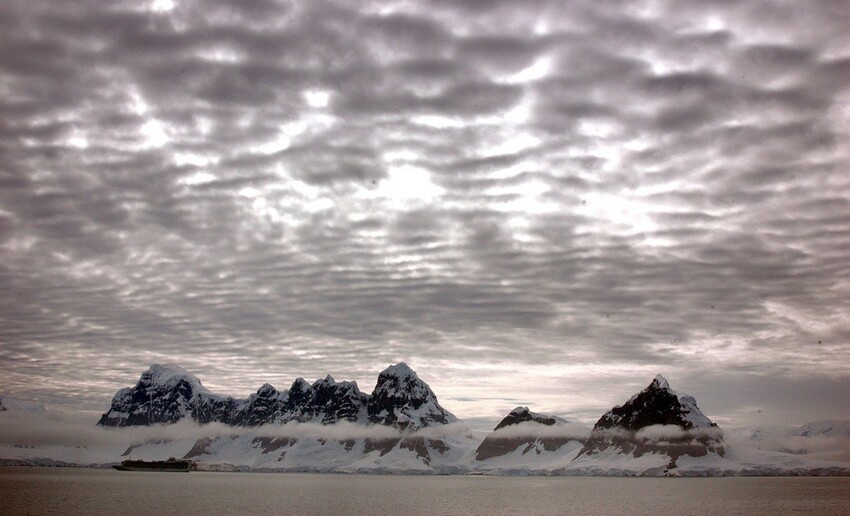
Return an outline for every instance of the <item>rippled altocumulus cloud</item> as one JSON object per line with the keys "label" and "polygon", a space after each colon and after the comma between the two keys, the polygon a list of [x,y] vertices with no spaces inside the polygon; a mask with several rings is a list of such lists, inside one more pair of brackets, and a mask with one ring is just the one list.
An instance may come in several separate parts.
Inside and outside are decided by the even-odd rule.
{"label": "rippled altocumulus cloud", "polygon": [[[850,99],[849,10],[844,2],[540,2],[521,6],[511,2],[220,2],[9,2],[0,5],[0,110],[0,358],[5,364],[1,390],[45,402],[102,409],[116,388],[133,382],[151,361],[180,362],[217,391],[243,396],[266,381],[285,387],[297,376],[351,378],[368,392],[379,369],[406,359],[460,417],[500,417],[517,403],[591,420],[662,371],[714,416],[749,420],[820,417],[848,411],[846,395],[820,386],[847,383],[850,224]],[[801,387],[818,394],[815,402],[795,395]],[[738,395],[742,384],[763,395]]]}

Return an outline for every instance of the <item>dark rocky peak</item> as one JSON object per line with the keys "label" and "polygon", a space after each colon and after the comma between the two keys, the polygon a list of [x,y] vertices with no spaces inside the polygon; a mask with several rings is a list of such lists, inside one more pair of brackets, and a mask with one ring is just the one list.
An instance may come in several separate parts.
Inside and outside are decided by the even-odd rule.
{"label": "dark rocky peak", "polygon": [[723,456],[722,434],[717,426],[701,412],[692,396],[675,393],[663,376],[658,375],[646,388],[633,396],[625,403],[610,410],[597,421],[587,442],[579,454],[593,454],[611,448],[638,457],[646,453],[664,453],[671,457],[670,468],[676,468],[676,461],[681,455],[702,456],[712,452]]}
{"label": "dark rocky peak", "polygon": [[298,377],[293,383],[288,391],[289,399],[296,403],[300,400],[306,399],[310,396],[311,386],[304,378]]}
{"label": "dark rocky peak", "polygon": [[199,379],[178,365],[166,365],[154,364],[142,374],[139,380],[133,388],[125,388],[118,391],[114,397],[109,411],[102,416],[98,424],[108,426],[121,426],[144,425],[159,423],[172,423],[192,414],[205,397],[208,400],[214,397],[201,383]]}
{"label": "dark rocky peak", "polygon": [[266,424],[282,424],[292,421],[331,424],[342,420],[361,423],[368,422],[414,428],[456,421],[455,417],[439,406],[432,391],[405,363],[393,366],[381,373],[376,391],[376,404],[372,405],[373,413],[368,408],[369,397],[360,391],[356,382],[338,382],[330,375],[311,384],[301,378],[296,379],[288,391],[279,391],[269,384],[264,385],[245,399],[216,395],[208,391],[195,376],[178,366],[154,364],[142,374],[135,386],[119,390],[114,397],[109,411],[101,417],[99,424],[109,426],[126,426],[176,422],[184,418],[190,418],[199,423],[217,422],[237,426],[256,426]]}
{"label": "dark rocky peak", "polygon": [[671,389],[666,379],[658,374],[647,387],[635,395],[621,406],[615,407],[601,417],[593,429],[608,429],[617,427],[633,431],[652,425],[676,425],[686,430],[699,427],[704,428],[717,427],[698,409],[694,397],[686,395],[679,395]]}
{"label": "dark rocky peak", "polygon": [[436,396],[427,384],[406,364],[402,362],[387,368],[379,374],[376,386],[368,401],[368,418],[370,423],[393,426],[403,429],[413,429],[435,425],[456,422],[457,418],[439,405]]}
{"label": "dark rocky peak", "polygon": [[374,394],[383,395],[399,399],[423,400],[431,397],[435,397],[429,386],[423,381],[418,376],[406,363],[402,362],[387,368],[379,374]]}
{"label": "dark rocky peak", "polygon": [[274,422],[279,419],[281,413],[284,407],[284,400],[286,393],[282,393],[276,389],[270,384],[266,383],[254,394],[250,395],[246,401],[242,403],[231,424],[246,426],[257,426]]}
{"label": "dark rocky peak", "polygon": [[554,425],[558,423],[566,423],[566,420],[553,416],[530,411],[528,407],[519,406],[514,409],[496,426],[494,430],[498,430],[505,427],[531,421],[548,426]]}
{"label": "dark rocky peak", "polygon": [[368,397],[359,390],[357,383],[348,381],[337,382],[329,374],[325,379],[316,381],[312,386],[312,399],[309,407],[304,407],[306,413],[310,413],[316,418],[321,417],[322,424],[330,424],[343,420],[353,422],[365,422],[367,413],[366,409]]}
{"label": "dark rocky peak", "polygon": [[277,398],[280,394],[275,387],[268,383],[266,383],[257,390],[256,396],[259,398]]}

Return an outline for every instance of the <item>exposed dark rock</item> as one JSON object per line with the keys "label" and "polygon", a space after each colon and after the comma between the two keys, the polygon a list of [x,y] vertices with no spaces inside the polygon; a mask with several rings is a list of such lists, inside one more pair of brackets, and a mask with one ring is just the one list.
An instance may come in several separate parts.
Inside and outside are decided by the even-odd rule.
{"label": "exposed dark rock", "polygon": [[[700,457],[713,452],[723,457],[722,433],[715,423],[711,422],[699,409],[693,397],[675,393],[664,378],[659,375],[647,387],[621,406],[615,407],[599,419],[579,455],[591,455],[610,449],[637,457],[647,453],[662,453],[672,457],[670,462],[675,468],[676,460],[683,455]],[[656,426],[661,429],[658,435],[643,430]]]}
{"label": "exposed dark rock", "polygon": [[518,407],[513,410],[496,426],[494,430],[498,430],[505,427],[529,421],[533,421],[548,426],[553,425],[560,421],[563,422],[563,420],[552,416],[531,412],[528,407]]}
{"label": "exposed dark rock", "polygon": [[419,378],[413,370],[402,362],[386,369],[380,373],[377,384],[367,403],[368,421],[374,424],[393,426],[405,430],[456,422],[457,418],[439,405],[436,396],[427,384]]}
{"label": "exposed dark rock", "polygon": [[253,446],[258,446],[262,451],[263,455],[269,453],[293,446],[298,440],[294,438],[280,437],[275,438],[271,437],[257,437],[252,442]]}
{"label": "exposed dark rock", "polygon": [[198,439],[193,446],[182,458],[185,459],[192,459],[190,458],[201,456],[210,452],[210,446],[217,440],[209,437],[203,437],[205,438]]}
{"label": "exposed dark rock", "polygon": [[292,421],[330,424],[342,421],[366,423],[368,396],[360,392],[356,382],[337,382],[330,376],[315,382],[312,386],[299,377],[288,391],[279,391],[269,384],[265,384],[254,394],[243,400],[213,394],[206,389],[197,378],[178,366],[154,365],[143,374],[135,387],[120,389],[114,397],[110,408],[97,423],[104,426],[135,426],[176,422],[187,418],[202,424],[216,422],[234,426],[258,426],[266,424],[282,424]]}

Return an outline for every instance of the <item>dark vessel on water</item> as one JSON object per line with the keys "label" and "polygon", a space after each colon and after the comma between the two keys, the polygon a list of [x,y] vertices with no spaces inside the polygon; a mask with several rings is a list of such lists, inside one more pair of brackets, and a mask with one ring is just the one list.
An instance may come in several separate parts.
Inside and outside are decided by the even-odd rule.
{"label": "dark vessel on water", "polygon": [[194,462],[187,460],[178,460],[172,457],[164,461],[125,460],[119,465],[112,466],[119,471],[143,471],[166,472],[188,472],[195,468]]}

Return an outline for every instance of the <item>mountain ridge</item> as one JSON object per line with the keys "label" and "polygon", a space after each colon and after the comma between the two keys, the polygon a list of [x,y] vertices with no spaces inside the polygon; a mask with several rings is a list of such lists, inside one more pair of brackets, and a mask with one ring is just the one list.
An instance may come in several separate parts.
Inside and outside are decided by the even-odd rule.
{"label": "mountain ridge", "polygon": [[387,425],[406,430],[456,422],[457,418],[441,406],[432,390],[407,364],[401,362],[387,368],[379,374],[375,389],[368,395],[361,392],[356,382],[350,381],[337,382],[330,374],[310,384],[302,378],[297,378],[288,390],[282,391],[267,383],[244,399],[215,394],[206,389],[198,378],[181,367],[173,364],[154,364],[142,374],[135,386],[119,389],[113,398],[109,410],[103,414],[98,422],[99,426],[148,426],[152,424],[170,424],[185,419],[191,419],[199,423],[221,423],[232,426],[257,426],[290,422],[332,424],[340,421]]}

